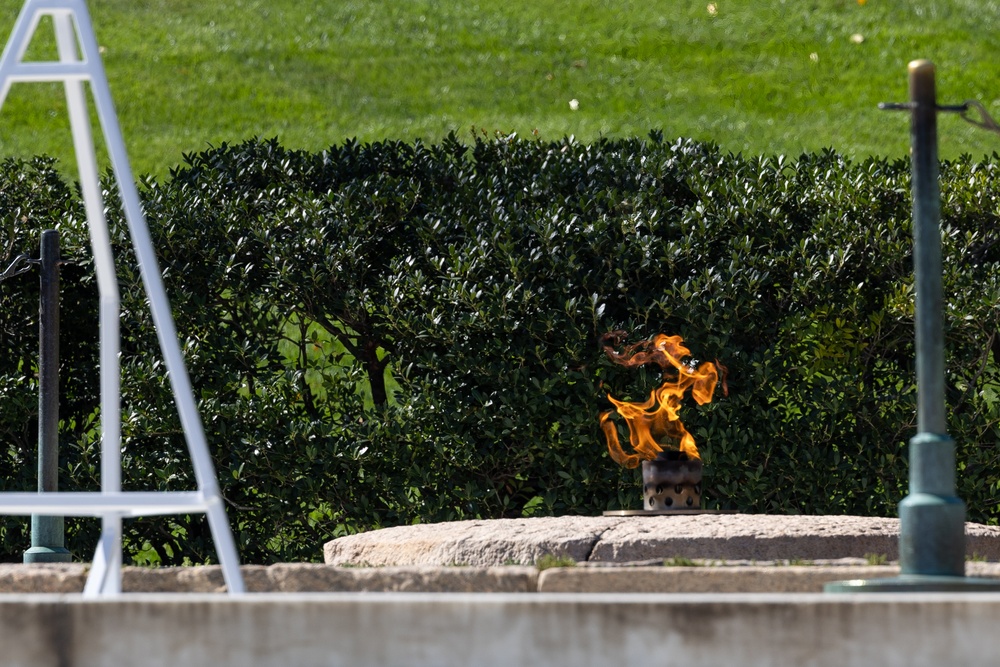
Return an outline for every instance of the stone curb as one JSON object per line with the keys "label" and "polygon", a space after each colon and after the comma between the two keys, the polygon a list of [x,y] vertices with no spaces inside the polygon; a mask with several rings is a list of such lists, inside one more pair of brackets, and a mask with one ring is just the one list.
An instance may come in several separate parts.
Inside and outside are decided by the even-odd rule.
{"label": "stone curb", "polygon": [[[497,592],[534,592],[537,588],[537,569],[532,567],[401,567],[367,568],[337,567],[307,563],[290,563],[267,566],[245,565],[241,568],[248,592]],[[122,592],[177,592],[210,593],[226,591],[220,566],[152,568],[123,567]],[[89,564],[0,564],[0,594],[25,593],[79,593],[83,590],[89,568]]]}
{"label": "stone curb", "polygon": [[551,593],[738,593],[777,592],[783,593],[822,592],[825,583],[833,581],[890,577],[898,574],[898,567],[787,566],[783,567],[746,566],[742,567],[651,567],[627,568],[553,568],[539,573],[538,592]]}
{"label": "stone curb", "polygon": [[[821,592],[826,581],[890,577],[899,573],[896,565],[867,566],[850,559],[840,563],[829,562],[812,565],[756,564],[713,564],[691,567],[636,565],[560,567],[543,570],[524,566],[475,567],[438,567],[428,566],[365,568],[341,567],[307,563],[278,564],[270,566],[242,566],[248,592],[380,592],[463,593],[609,593]],[[147,592],[221,593],[226,589],[219,566],[151,568],[129,567],[123,569],[123,592]],[[49,593],[81,593],[90,567],[85,564],[0,564],[0,594]],[[966,570],[969,577],[1000,578],[1000,562],[968,562]]]}

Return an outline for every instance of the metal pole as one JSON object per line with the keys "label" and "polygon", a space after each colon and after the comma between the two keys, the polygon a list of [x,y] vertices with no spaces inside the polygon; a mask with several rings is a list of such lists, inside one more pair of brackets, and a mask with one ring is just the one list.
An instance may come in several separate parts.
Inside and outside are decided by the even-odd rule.
{"label": "metal pole", "polygon": [[942,107],[936,104],[935,67],[929,60],[917,60],[909,64],[910,101],[906,104],[883,104],[879,107],[886,110],[909,110],[911,114],[911,153],[914,249],[913,253],[916,293],[915,333],[916,347],[918,432],[909,442],[909,494],[900,502],[900,576],[893,578],[843,581],[826,583],[823,590],[833,593],[864,592],[994,592],[1000,590],[998,580],[965,577],[965,505],[955,494],[956,470],[955,443],[947,434],[945,383],[940,206],[936,120],[939,111],[964,111],[968,106]]}
{"label": "metal pole", "polygon": [[955,442],[947,435],[945,389],[940,202],[936,121],[937,113],[934,64],[926,60],[918,60],[909,64],[914,252],[916,295],[916,346],[918,434],[910,440],[910,494],[900,503],[900,565],[902,575],[964,576],[965,557],[964,504],[955,494]]}
{"label": "metal pole", "polygon": [[935,70],[931,61],[917,60],[909,65],[909,79],[911,110],[911,159],[913,210],[914,266],[916,289],[916,361],[918,392],[918,433],[944,434],[947,430],[945,407],[944,366],[941,238]]}
{"label": "metal pole", "polygon": [[[60,252],[58,231],[45,229],[41,236],[40,266],[39,371],[38,480],[38,492],[56,492],[58,487],[59,360],[59,276]],[[24,563],[53,562],[71,562],[72,556],[64,546],[64,517],[31,515],[31,548],[24,553]]]}

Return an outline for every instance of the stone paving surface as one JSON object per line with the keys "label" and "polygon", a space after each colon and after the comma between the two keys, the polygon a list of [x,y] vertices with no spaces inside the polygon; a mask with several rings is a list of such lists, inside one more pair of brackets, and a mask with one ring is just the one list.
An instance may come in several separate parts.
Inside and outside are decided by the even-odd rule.
{"label": "stone paving surface", "polygon": [[[474,565],[533,564],[546,555],[569,558],[576,562],[624,562],[676,558],[734,560],[813,560],[884,555],[888,561],[898,558],[899,519],[847,516],[762,515],[742,514],[706,514],[644,517],[591,517],[571,516],[453,522],[394,527],[335,539],[324,545],[324,559],[327,564],[376,566],[395,565]],[[1000,562],[1000,527],[966,523],[966,555]]]}
{"label": "stone paving surface", "polygon": [[[244,565],[242,569],[248,592],[488,592],[517,593],[605,592],[610,593],[819,592],[828,581],[892,577],[899,573],[896,565],[899,521],[895,519],[833,516],[782,516],[733,514],[642,517],[562,517],[454,522],[392,528],[335,539],[324,546],[325,563],[285,563],[268,566]],[[0,564],[0,593],[82,593],[89,565],[75,564]],[[226,589],[219,566],[148,568],[123,568],[124,592],[222,592]],[[967,523],[967,576],[1000,579],[1000,527]],[[559,556],[562,567],[544,568],[545,556]]]}

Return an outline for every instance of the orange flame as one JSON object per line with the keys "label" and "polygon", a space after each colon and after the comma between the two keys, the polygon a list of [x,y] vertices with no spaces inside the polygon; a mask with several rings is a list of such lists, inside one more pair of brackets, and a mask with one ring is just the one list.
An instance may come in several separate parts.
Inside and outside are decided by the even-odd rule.
{"label": "orange flame", "polygon": [[[608,399],[617,408],[600,414],[600,424],[606,438],[609,452],[613,460],[628,468],[637,468],[641,459],[652,460],[664,449],[660,442],[670,440],[678,442],[677,449],[691,459],[701,459],[693,437],[680,421],[679,413],[683,396],[690,388],[692,396],[699,405],[709,404],[722,374],[723,392],[728,395],[725,377],[726,369],[721,363],[703,362],[695,368],[681,361],[690,355],[689,349],[684,346],[682,337],[658,334],[653,339],[626,346],[621,353],[613,348],[624,343],[626,332],[616,331],[604,335],[601,342],[608,357],[614,362],[627,367],[636,367],[655,362],[664,372],[665,381],[651,392],[648,400],[642,403],[619,401],[609,394]],[[615,411],[624,418],[629,430],[631,446],[636,453],[628,454],[621,448],[616,425],[609,419]],[[676,378],[667,378],[670,368],[677,372]]]}

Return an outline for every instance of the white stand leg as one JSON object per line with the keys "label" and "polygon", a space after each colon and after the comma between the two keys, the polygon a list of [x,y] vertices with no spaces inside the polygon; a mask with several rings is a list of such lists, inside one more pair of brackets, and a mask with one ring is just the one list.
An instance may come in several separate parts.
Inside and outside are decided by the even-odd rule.
{"label": "white stand leg", "polygon": [[[229,593],[238,594],[245,592],[239,560],[170,309],[100,56],[99,49],[85,0],[26,0],[0,61],[0,108],[14,82],[60,82],[64,83],[100,294],[100,346],[102,455],[100,500],[88,498],[88,494],[72,494],[79,504],[59,505],[62,515],[102,515],[102,535],[85,589],[86,596],[121,594],[121,569],[122,517],[167,513],[206,512]],[[118,283],[100,183],[84,83],[89,83],[122,200],[122,204],[176,404],[192,460],[199,492],[195,494],[173,493],[151,494],[121,492],[121,479],[119,331],[120,305]],[[22,62],[40,20],[45,14],[53,18],[59,57],[59,62]],[[38,496],[36,502],[17,493],[0,493],[0,513],[38,512],[39,506],[55,507]]]}
{"label": "white stand leg", "polygon": [[115,596],[121,594],[121,555],[122,551],[121,540],[121,527],[122,521],[120,515],[111,515],[102,517],[102,534],[97,548],[83,593],[85,597]]}

